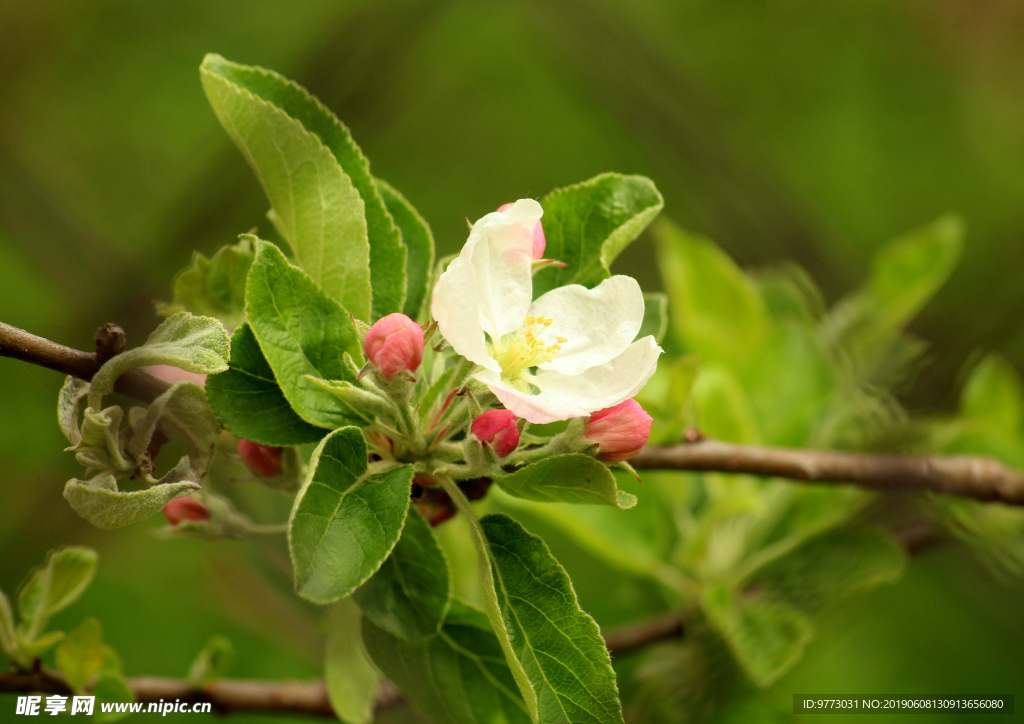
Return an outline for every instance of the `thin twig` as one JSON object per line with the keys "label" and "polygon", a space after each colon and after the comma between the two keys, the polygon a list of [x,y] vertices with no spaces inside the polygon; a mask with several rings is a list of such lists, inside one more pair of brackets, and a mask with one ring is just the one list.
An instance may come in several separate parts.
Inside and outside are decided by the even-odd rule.
{"label": "thin twig", "polygon": [[700,440],[669,447],[647,446],[629,462],[637,469],[667,469],[745,474],[827,483],[852,484],[882,492],[905,491],[927,491],[1024,506],[1024,473],[1014,470],[991,458],[948,455],[883,455],[834,451],[775,448],[733,444],[710,440]]}

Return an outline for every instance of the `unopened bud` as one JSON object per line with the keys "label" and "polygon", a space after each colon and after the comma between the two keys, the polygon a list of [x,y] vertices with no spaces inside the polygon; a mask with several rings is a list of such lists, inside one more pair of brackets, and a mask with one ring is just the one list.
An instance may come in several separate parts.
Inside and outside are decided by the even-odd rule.
{"label": "unopened bud", "polygon": [[635,456],[644,446],[649,438],[653,419],[633,398],[615,406],[594,412],[585,424],[583,437],[599,445],[599,459],[609,463],[625,461]]}
{"label": "unopened bud", "polygon": [[194,382],[204,388],[205,386],[207,375],[187,371],[171,365],[160,364],[143,367],[142,369],[151,375],[163,381],[174,384],[180,381],[190,381]]}
{"label": "unopened bud", "polygon": [[162,511],[167,520],[173,525],[177,525],[184,520],[192,520],[196,521],[209,519],[211,514],[209,508],[201,502],[188,496],[175,498],[168,502],[164,507]]}
{"label": "unopened bud", "polygon": [[399,313],[394,313],[381,318],[370,327],[364,342],[364,353],[385,379],[389,381],[402,371],[415,371],[421,365],[424,349],[424,337],[422,328],[406,315]]}
{"label": "unopened bud", "polygon": [[238,443],[238,454],[246,468],[255,474],[267,477],[273,477],[281,474],[283,470],[282,456],[283,448],[263,445],[243,439]]}
{"label": "unopened bud", "polygon": [[[543,259],[544,254],[546,247],[546,241],[543,229],[542,222],[538,220],[533,231],[532,255],[535,260]],[[514,207],[515,203],[506,203],[498,208],[498,212],[503,212]]]}
{"label": "unopened bud", "polygon": [[491,445],[496,455],[500,458],[504,458],[518,447],[520,439],[520,433],[517,423],[516,415],[510,410],[499,410],[493,409],[484,412],[475,419],[471,426],[470,431],[482,443]]}

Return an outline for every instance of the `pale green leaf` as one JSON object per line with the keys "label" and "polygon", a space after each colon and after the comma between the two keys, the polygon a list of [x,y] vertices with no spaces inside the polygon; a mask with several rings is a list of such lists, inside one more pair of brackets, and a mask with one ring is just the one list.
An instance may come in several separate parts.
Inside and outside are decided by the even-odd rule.
{"label": "pale green leaf", "polygon": [[331,706],[339,719],[347,724],[368,724],[373,721],[374,706],[380,682],[380,677],[370,659],[363,641],[362,614],[351,598],[344,598],[333,605],[330,614],[325,652],[324,677]]}
{"label": "pale green leaf", "polygon": [[21,651],[30,661],[39,657],[47,652],[54,646],[60,643],[65,637],[65,633],[61,631],[50,631],[37,637],[30,642],[24,641],[19,642]]}
{"label": "pale green leaf", "polygon": [[129,713],[113,711],[106,713],[102,712],[103,704],[118,703],[129,703],[135,701],[134,693],[120,674],[111,672],[105,672],[100,675],[93,688],[92,693],[95,697],[94,710],[94,721],[102,723],[116,721],[125,717]]}
{"label": "pale green leaf", "polygon": [[578,453],[570,453],[547,458],[528,465],[510,474],[494,476],[494,482],[503,490],[513,496],[535,501],[609,505],[625,509],[633,507],[636,503],[636,496],[618,489],[615,478],[607,466],[589,455]]}
{"label": "pale green leaf", "polygon": [[697,376],[692,389],[692,398],[697,427],[708,437],[724,441],[747,444],[755,444],[760,442],[760,435],[754,415],[745,392],[734,375],[725,368],[711,367],[703,367]]}
{"label": "pale green leaf", "polygon": [[1,590],[0,593],[0,648],[10,659],[14,659],[18,654],[18,643],[15,631],[15,625],[12,607],[8,598]]}
{"label": "pale green leaf", "polygon": [[66,636],[56,649],[55,656],[56,664],[70,687],[77,693],[81,693],[93,678],[103,667],[105,651],[100,623],[95,618],[86,618],[79,627]]}
{"label": "pale green leaf", "polygon": [[591,288],[610,276],[610,266],[619,253],[643,231],[663,208],[664,201],[653,183],[645,177],[606,173],[581,183],[554,191],[540,201],[545,213],[542,220],[546,241],[545,257],[566,263],[564,269],[553,266],[540,270],[533,279],[534,297],[557,287],[576,283]]}
{"label": "pale green leaf", "polygon": [[362,422],[360,415],[337,398],[321,390],[307,375],[324,379],[354,381],[355,376],[343,360],[346,352],[361,365],[362,352],[351,317],[335,300],[328,296],[301,270],[289,264],[278,248],[267,242],[256,240],[256,257],[247,282],[247,315],[254,335],[285,397],[298,415],[311,424],[329,429]]}
{"label": "pale green leaf", "polygon": [[190,685],[196,688],[202,688],[225,677],[234,659],[234,647],[229,639],[221,635],[213,635],[191,664],[187,678]]}
{"label": "pale green leaf", "polygon": [[232,337],[232,349],[229,369],[207,379],[206,393],[220,423],[235,436],[265,445],[278,446],[294,445],[319,441],[325,433],[325,429],[310,424],[297,415],[286,398],[250,327],[244,323],[236,329]]}
{"label": "pale green leaf", "polygon": [[397,542],[407,515],[413,467],[408,464],[385,472],[369,474],[366,445],[360,429],[346,426],[333,432],[322,440],[312,455],[306,480],[294,503],[289,523],[288,537],[296,588],[300,595],[316,603],[328,603],[348,595],[367,580],[382,564]]}
{"label": "pale green leaf", "polygon": [[453,599],[442,629],[435,635],[415,641],[404,640],[375,625],[367,618],[363,625],[363,636],[373,660],[386,676],[395,683],[414,706],[436,724],[528,724],[531,720],[522,701],[500,645],[483,613],[457,599]]}
{"label": "pale green leaf", "polygon": [[449,572],[447,560],[430,526],[420,513],[412,506],[398,542],[380,569],[362,586],[354,592],[353,597],[367,618],[379,627],[403,639],[413,640],[435,634],[443,621],[449,602]]}
{"label": "pale green leaf", "polygon": [[108,530],[119,528],[144,520],[158,513],[172,499],[189,493],[201,488],[196,482],[189,480],[162,483],[146,489],[128,492],[119,490],[114,475],[102,473],[87,481],[75,479],[69,480],[64,489],[64,496],[76,513],[95,526]]}
{"label": "pale green leaf", "polygon": [[1007,432],[1019,431],[1024,421],[1024,394],[1020,377],[1011,365],[999,355],[989,354],[974,369],[963,390],[960,407],[962,416]]}
{"label": "pale green leaf", "polygon": [[496,514],[484,517],[480,522],[487,540],[497,598],[513,649],[536,693],[540,724],[566,722],[621,723],[623,719],[614,671],[598,627],[592,618],[580,609],[568,575],[552,555],[543,541],[506,515]]}
{"label": "pale green leaf", "polygon": [[644,293],[645,311],[641,327],[636,337],[638,339],[648,336],[654,336],[657,342],[661,343],[668,329],[668,296],[659,292]]}
{"label": "pale green leaf", "polygon": [[428,287],[433,269],[435,253],[435,245],[430,227],[414,207],[396,190],[381,179],[376,179],[377,187],[396,225],[401,232],[401,237],[406,249],[406,294],[403,312],[412,319],[422,319],[426,312],[426,306],[430,291]]}
{"label": "pale green leaf", "polygon": [[79,419],[90,388],[90,383],[71,376],[67,376],[58,397],[58,407],[57,411],[59,427],[69,442],[73,446],[78,444],[82,438],[80,430]]}
{"label": "pale green leaf", "polygon": [[250,240],[243,239],[236,244],[223,246],[209,259],[195,250],[190,265],[178,272],[173,281],[173,298],[170,303],[157,303],[157,313],[166,316],[181,311],[217,318],[228,328],[234,328],[244,321],[244,304],[245,280],[254,257]]}
{"label": "pale green leaf", "polygon": [[97,562],[97,554],[93,549],[82,547],[66,547],[50,552],[45,565],[34,572],[19,592],[18,603],[20,622],[18,629],[19,638],[26,642],[31,642],[43,631],[50,618],[73,603],[82,594],[93,578]]}

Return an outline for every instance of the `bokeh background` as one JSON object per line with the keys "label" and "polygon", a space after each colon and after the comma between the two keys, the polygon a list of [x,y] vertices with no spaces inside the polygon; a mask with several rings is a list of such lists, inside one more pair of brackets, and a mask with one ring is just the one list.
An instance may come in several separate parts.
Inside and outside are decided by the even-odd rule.
{"label": "bokeh background", "polygon": [[[196,70],[205,52],[275,69],[308,87],[347,123],[379,175],[401,190],[431,223],[442,255],[460,247],[467,222],[516,197],[535,196],[608,170],[648,175],[666,196],[666,214],[688,229],[710,235],[745,267],[787,259],[803,264],[832,302],[863,280],[872,251],[890,238],[953,210],[967,223],[967,242],[960,268],[912,327],[930,345],[930,361],[902,398],[910,410],[924,414],[953,408],[965,367],[982,351],[1000,351],[1021,371],[1024,362],[1024,5],[1012,0],[910,0],[762,1],[458,0],[135,2],[121,0],[0,1],[0,320],[84,349],[99,325],[116,320],[138,344],[157,322],[151,302],[168,296],[171,277],[196,248],[208,254],[256,225],[272,236],[263,193],[206,104]],[[100,573],[89,593],[55,623],[72,627],[86,614],[99,616],[128,673],[181,676],[210,634],[226,633],[239,651],[232,674],[247,677],[319,676],[322,636],[319,614],[288,591],[283,542],[215,543],[153,540],[144,524],[112,533],[93,530],[60,499],[63,484],[79,472],[55,423],[59,374],[0,358],[0,588],[11,593],[51,547],[78,542],[100,550]],[[964,551],[952,545],[915,560],[903,581],[843,604],[827,618],[803,662],[763,697],[837,693],[961,696],[1024,694],[1024,586],[995,579]],[[621,611],[605,603],[607,570],[555,540],[585,605],[605,627],[621,623]],[[651,241],[644,237],[617,264],[651,291],[660,287]],[[0,721],[14,716],[13,698],[0,696]]]}

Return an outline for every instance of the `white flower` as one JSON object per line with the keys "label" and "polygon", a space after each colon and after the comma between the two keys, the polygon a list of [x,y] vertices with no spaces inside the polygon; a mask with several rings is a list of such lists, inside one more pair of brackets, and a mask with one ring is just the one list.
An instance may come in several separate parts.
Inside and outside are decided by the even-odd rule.
{"label": "white flower", "polygon": [[532,301],[533,231],[543,212],[539,202],[524,198],[505,211],[486,214],[474,226],[463,249],[439,279],[433,294],[432,312],[446,341],[462,356],[483,368],[475,374],[509,410],[531,422],[541,424],[583,416],[631,399],[654,373],[661,350],[651,335],[634,342],[644,315],[643,295],[635,279],[614,275],[591,290],[577,284],[557,288]]}

